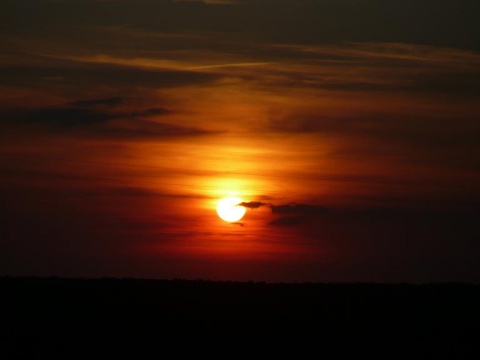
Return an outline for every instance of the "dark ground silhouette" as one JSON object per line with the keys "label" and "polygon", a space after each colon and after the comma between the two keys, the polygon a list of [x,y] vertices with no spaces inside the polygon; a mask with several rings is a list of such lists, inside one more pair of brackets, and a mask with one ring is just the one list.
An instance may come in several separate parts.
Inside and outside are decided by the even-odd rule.
{"label": "dark ground silhouette", "polygon": [[424,285],[394,284],[276,284],[171,280],[173,281],[116,279],[0,278],[2,343],[2,353],[6,355],[5,359],[16,358],[63,357],[114,358],[121,355],[131,358],[177,358],[187,354],[205,355],[212,357],[230,358],[242,354],[253,358],[261,354],[270,358],[280,354],[292,358],[321,358],[356,357],[362,354],[385,358],[440,358],[473,359],[479,356],[480,312],[480,286],[471,284],[428,284]]}

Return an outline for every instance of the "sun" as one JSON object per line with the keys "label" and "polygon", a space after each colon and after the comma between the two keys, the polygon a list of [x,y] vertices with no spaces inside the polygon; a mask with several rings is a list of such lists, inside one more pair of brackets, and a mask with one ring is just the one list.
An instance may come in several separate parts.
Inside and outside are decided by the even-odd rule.
{"label": "sun", "polygon": [[216,210],[219,217],[223,220],[227,222],[236,222],[240,220],[245,214],[246,208],[242,206],[237,206],[243,201],[239,198],[233,197],[227,197],[229,198],[224,198],[218,201]]}

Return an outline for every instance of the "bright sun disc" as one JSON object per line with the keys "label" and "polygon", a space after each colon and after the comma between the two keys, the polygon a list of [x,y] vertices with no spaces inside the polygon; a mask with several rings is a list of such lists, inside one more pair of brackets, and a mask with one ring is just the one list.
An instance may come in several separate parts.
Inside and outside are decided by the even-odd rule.
{"label": "bright sun disc", "polygon": [[247,209],[243,206],[238,206],[242,201],[242,199],[230,197],[232,198],[224,198],[219,201],[217,205],[217,213],[219,217],[223,220],[227,222],[236,222],[240,220],[244,215]]}

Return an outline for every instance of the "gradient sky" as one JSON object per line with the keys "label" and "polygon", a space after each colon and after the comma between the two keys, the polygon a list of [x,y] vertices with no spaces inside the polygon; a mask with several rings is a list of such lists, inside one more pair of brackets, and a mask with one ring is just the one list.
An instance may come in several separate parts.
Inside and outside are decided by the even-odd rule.
{"label": "gradient sky", "polygon": [[[90,277],[98,276],[271,281],[328,281],[397,282],[480,281],[479,211],[480,207],[480,2],[472,0],[259,0],[219,1],[127,0],[1,0],[0,9],[0,275]],[[215,212],[216,202],[224,196],[241,196],[248,211],[239,224],[224,223]]]}

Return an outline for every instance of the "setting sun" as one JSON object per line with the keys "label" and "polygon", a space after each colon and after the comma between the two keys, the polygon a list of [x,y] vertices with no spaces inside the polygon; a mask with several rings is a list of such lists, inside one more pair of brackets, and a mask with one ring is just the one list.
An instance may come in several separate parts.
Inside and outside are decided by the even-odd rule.
{"label": "setting sun", "polygon": [[217,204],[217,213],[219,217],[223,220],[227,222],[236,222],[240,220],[244,215],[246,211],[246,208],[242,206],[238,206],[242,201],[241,199],[234,197],[229,198],[224,198],[220,200]]}

